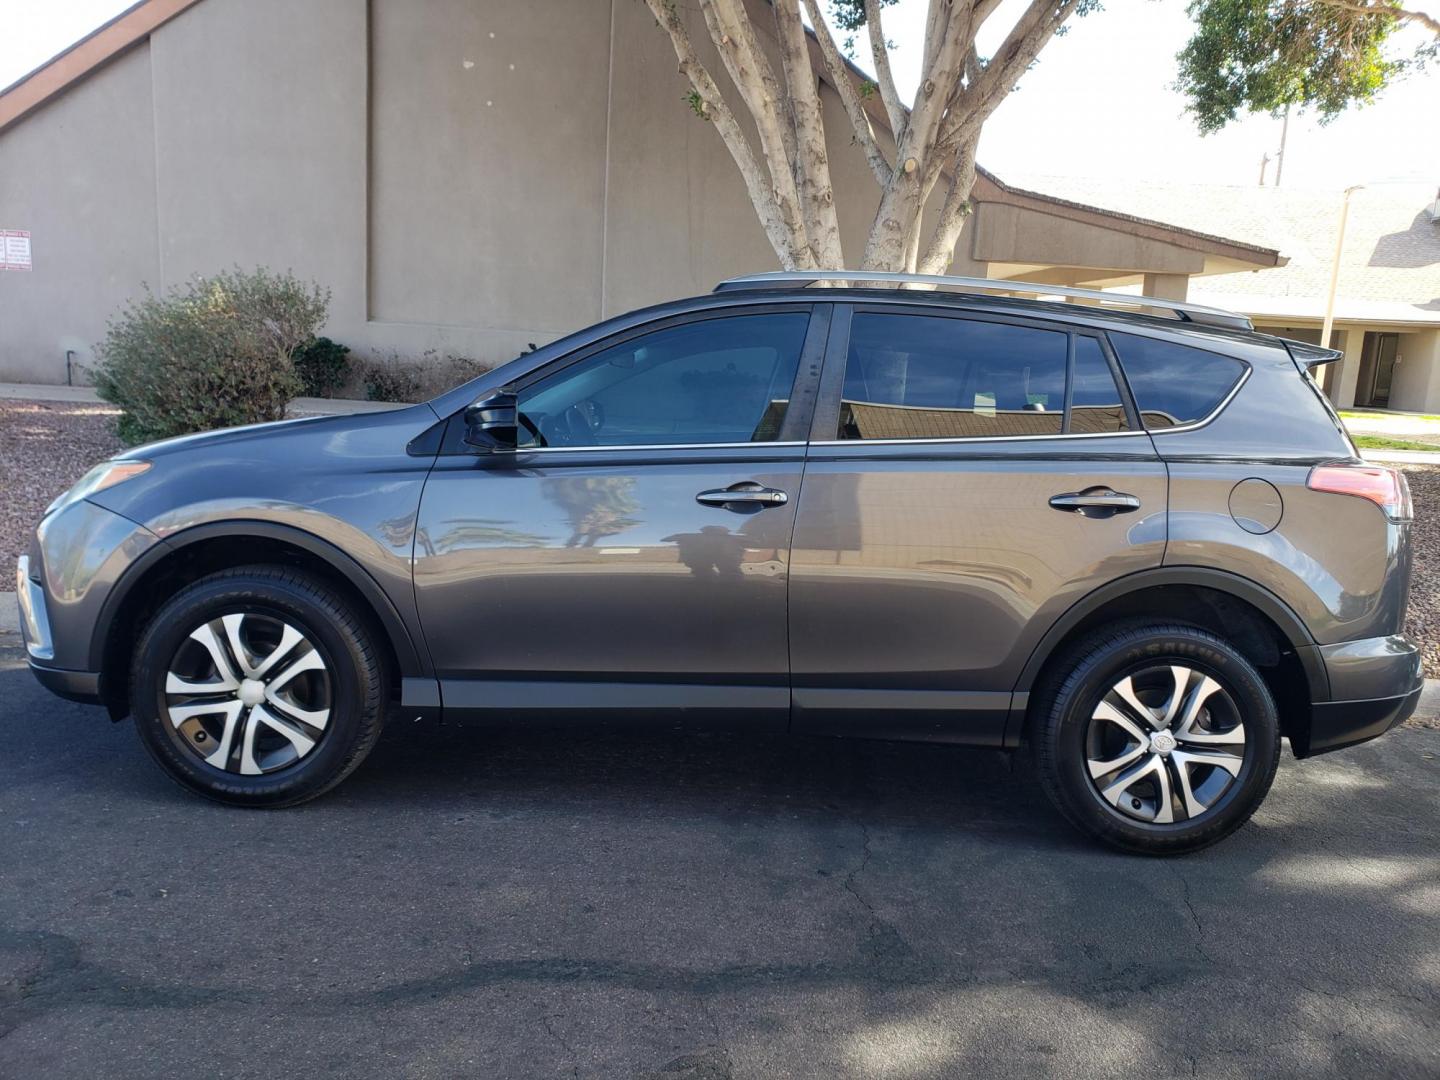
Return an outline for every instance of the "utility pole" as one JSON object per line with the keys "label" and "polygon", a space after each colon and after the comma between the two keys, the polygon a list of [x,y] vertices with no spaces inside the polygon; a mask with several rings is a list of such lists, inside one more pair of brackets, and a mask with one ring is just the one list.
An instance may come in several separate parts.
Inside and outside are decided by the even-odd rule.
{"label": "utility pole", "polygon": [[1268,165],[1271,159],[1267,152],[1262,155],[1259,178],[1259,186],[1265,186],[1266,180],[1266,176]]}
{"label": "utility pole", "polygon": [[1364,188],[1361,184],[1345,188],[1337,231],[1336,241],[1329,282],[1322,332],[1322,346],[1330,349],[1333,330],[1333,315],[1351,195]]}

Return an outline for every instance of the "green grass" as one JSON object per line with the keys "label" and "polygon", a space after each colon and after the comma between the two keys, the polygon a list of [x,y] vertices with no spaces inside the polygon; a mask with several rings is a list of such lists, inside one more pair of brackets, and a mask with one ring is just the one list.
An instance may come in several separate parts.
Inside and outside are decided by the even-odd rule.
{"label": "green grass", "polygon": [[[1340,410],[1339,414],[1345,421],[1354,420],[1365,421],[1396,414],[1390,414],[1382,410],[1368,411]],[[1440,415],[1430,414],[1403,414],[1408,419],[1417,419],[1440,423]]]}
{"label": "green grass", "polygon": [[1352,434],[1352,439],[1358,449],[1418,451],[1432,452],[1440,454],[1440,445],[1411,440],[1391,438],[1386,436],[1359,434]]}

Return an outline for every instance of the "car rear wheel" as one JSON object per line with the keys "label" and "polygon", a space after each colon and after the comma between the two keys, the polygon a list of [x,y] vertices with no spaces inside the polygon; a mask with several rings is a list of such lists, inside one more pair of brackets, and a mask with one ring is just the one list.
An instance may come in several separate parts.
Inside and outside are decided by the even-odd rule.
{"label": "car rear wheel", "polygon": [[1243,655],[1219,637],[1198,628],[1177,625],[1133,624],[1108,628],[1087,638],[1055,663],[1037,692],[1031,740],[1042,786],[1062,814],[1081,830],[1118,849],[1145,854],[1176,854],[1197,850],[1228,836],[1250,818],[1270,788],[1279,760],[1279,725],[1274,701],[1263,679]]}
{"label": "car rear wheel", "polygon": [[384,718],[385,684],[380,655],[365,624],[347,602],[315,577],[285,567],[251,566],[216,573],[184,588],[157,612],[136,646],[131,682],[132,710],[142,742],[168,775],[192,791],[229,804],[262,807],[291,806],[324,793],[356,769],[377,740]]}

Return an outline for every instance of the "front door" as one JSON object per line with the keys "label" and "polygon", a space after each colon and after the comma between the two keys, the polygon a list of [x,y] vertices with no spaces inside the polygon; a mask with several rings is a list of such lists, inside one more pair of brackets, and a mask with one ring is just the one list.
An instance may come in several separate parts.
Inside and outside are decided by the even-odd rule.
{"label": "front door", "polygon": [[791,535],[803,471],[805,424],[789,403],[802,356],[809,352],[818,368],[827,310],[813,320],[810,304],[776,309],[708,312],[645,328],[550,365],[516,387],[520,428],[517,451],[440,457],[423,493],[415,562],[417,602],[447,711],[614,709],[621,711],[736,710],[783,725],[789,708],[786,606]]}
{"label": "front door", "polygon": [[1079,597],[1121,575],[1161,564],[1165,544],[1166,470],[1118,387],[1108,346],[1099,336],[1064,325],[946,313],[836,307],[792,552],[791,639],[796,729],[985,743],[1000,743],[1019,674],[1044,630]]}

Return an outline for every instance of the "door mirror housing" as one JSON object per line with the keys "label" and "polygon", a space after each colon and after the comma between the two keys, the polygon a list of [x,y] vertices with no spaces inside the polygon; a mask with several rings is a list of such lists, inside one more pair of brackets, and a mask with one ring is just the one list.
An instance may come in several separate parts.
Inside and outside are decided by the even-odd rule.
{"label": "door mirror housing", "polygon": [[466,429],[464,439],[466,443],[479,449],[495,452],[515,451],[518,439],[518,400],[515,392],[501,389],[479,399],[465,409],[463,417]]}

